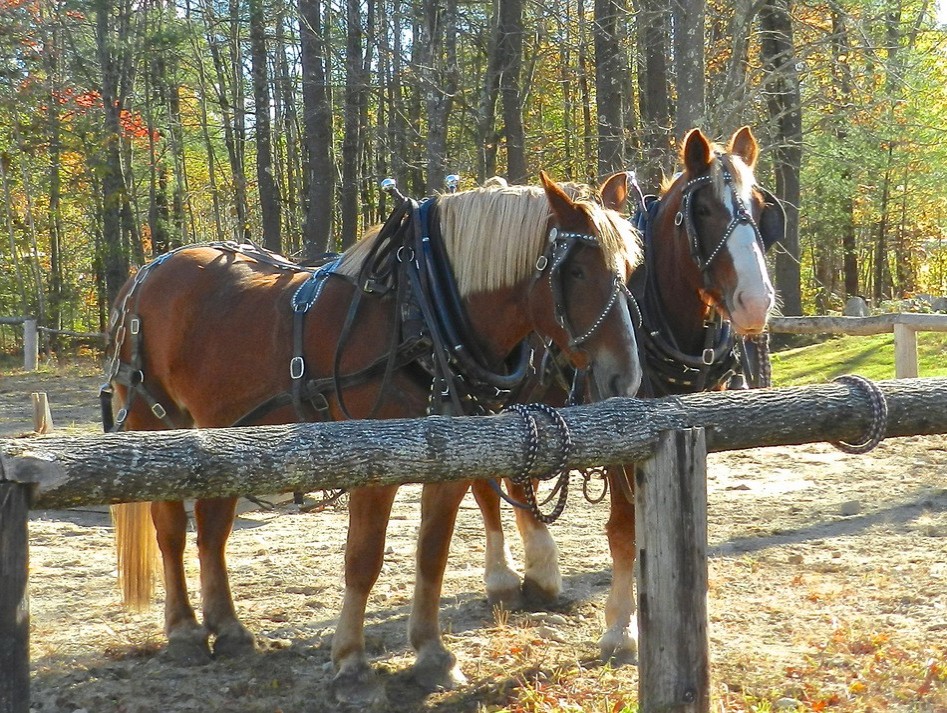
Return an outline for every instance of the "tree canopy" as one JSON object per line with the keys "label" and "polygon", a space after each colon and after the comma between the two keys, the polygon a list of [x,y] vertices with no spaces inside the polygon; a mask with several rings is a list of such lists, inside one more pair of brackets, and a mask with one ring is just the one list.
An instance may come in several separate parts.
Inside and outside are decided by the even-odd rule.
{"label": "tree canopy", "polygon": [[349,245],[391,207],[378,181],[392,175],[405,193],[421,196],[442,189],[446,174],[458,174],[465,189],[497,173],[515,181],[535,181],[541,168],[558,179],[594,182],[612,170],[635,170],[646,192],[654,192],[676,166],[676,143],[692,125],[720,138],[747,123],[764,148],[757,177],[788,203],[791,234],[771,259],[786,314],[838,309],[851,294],[879,300],[947,293],[947,27],[937,20],[931,0],[708,1],[618,0],[524,2],[520,0],[329,0],[0,0],[0,315],[32,314],[52,329],[101,330],[106,326],[109,302],[131,270],[176,245],[217,240],[251,240],[301,259]]}

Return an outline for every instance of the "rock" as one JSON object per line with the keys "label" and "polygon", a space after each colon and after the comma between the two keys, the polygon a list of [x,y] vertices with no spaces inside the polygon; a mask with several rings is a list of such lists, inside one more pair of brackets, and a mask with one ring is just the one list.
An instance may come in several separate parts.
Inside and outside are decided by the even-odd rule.
{"label": "rock", "polygon": [[937,297],[932,300],[931,305],[932,309],[937,312],[947,312],[947,297]]}
{"label": "rock", "polygon": [[552,627],[546,625],[542,625],[534,628],[533,632],[542,639],[559,643],[565,643],[567,640],[566,636],[558,630]]}
{"label": "rock", "polygon": [[843,315],[853,317],[864,317],[869,316],[869,309],[867,303],[862,297],[855,296],[848,299],[843,309]]}
{"label": "rock", "polygon": [[795,710],[799,708],[803,705],[802,702],[794,698],[784,697],[777,700],[773,703],[773,710],[786,711]]}
{"label": "rock", "polygon": [[842,516],[853,516],[859,514],[862,508],[861,504],[859,500],[852,500],[842,503],[839,507],[839,511]]}
{"label": "rock", "polygon": [[804,560],[803,556],[800,554],[790,554],[787,559],[788,563],[793,564],[802,564]]}

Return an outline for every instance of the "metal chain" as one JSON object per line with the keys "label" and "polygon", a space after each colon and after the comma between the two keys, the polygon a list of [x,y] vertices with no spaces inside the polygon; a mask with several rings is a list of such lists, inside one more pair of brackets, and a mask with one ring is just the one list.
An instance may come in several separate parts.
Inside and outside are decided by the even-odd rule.
{"label": "metal chain", "polygon": [[[563,511],[567,501],[569,481],[569,472],[566,465],[573,446],[571,435],[567,425],[559,412],[546,404],[512,404],[506,409],[515,412],[522,418],[527,431],[525,460],[522,468],[512,481],[523,486],[526,497],[526,505],[535,518],[546,525],[556,521]],[[556,427],[561,444],[559,462],[553,470],[537,477],[542,480],[557,479],[552,493],[558,492],[558,500],[552,511],[548,514],[542,512],[535,493],[530,472],[534,467],[539,447],[539,428],[534,413],[544,413]]]}
{"label": "metal chain", "polygon": [[861,454],[871,451],[884,439],[888,418],[888,408],[884,394],[876,384],[867,378],[857,375],[851,374],[837,377],[832,381],[847,384],[855,388],[864,391],[868,397],[872,408],[872,422],[867,430],[861,443],[854,444],[841,441],[832,442],[833,446],[846,453],[855,454]]}
{"label": "metal chain", "polygon": [[769,346],[770,342],[770,337],[769,332],[765,332],[745,338],[754,343],[757,349],[758,371],[758,388],[770,388],[772,385],[772,371]]}

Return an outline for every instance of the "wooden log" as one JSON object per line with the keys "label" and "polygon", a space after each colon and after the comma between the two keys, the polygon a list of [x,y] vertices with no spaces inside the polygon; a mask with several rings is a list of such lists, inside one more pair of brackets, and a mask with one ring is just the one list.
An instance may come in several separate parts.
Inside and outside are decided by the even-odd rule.
{"label": "wooden log", "polygon": [[[34,484],[33,508],[56,508],[119,502],[330,489],[407,482],[433,482],[518,474],[523,463],[526,428],[518,414],[506,413],[498,416],[375,421],[73,436],[51,436],[0,441],[0,470],[7,480]],[[693,427],[707,428],[708,449],[715,451],[826,441],[859,441],[873,420],[869,398],[860,388],[840,383],[816,386],[698,394],[656,400],[612,399],[598,404],[561,409],[575,445],[566,465],[572,468],[641,461],[651,455],[661,431]],[[947,433],[947,378],[878,381],[889,405],[888,437]],[[536,472],[552,470],[560,455],[559,432],[542,418]]]}
{"label": "wooden log", "polygon": [[30,317],[0,317],[0,325],[20,325]]}
{"label": "wooden log", "polygon": [[33,414],[34,432],[41,434],[48,434],[52,432],[54,428],[47,395],[45,392],[32,392],[31,397],[33,408]]}
{"label": "wooden log", "polygon": [[28,486],[0,481],[0,713],[28,713],[30,702],[29,677],[29,611],[28,586]]}
{"label": "wooden log", "polygon": [[826,316],[806,317],[771,317],[768,321],[769,332],[800,334],[844,334],[861,336],[892,332],[896,323],[917,331],[947,331],[947,315],[927,314],[910,314],[892,313],[867,317],[830,317]]}
{"label": "wooden log", "polygon": [[642,713],[708,713],[710,709],[710,678],[707,612],[708,573],[707,560],[707,529],[706,442],[703,428],[661,433],[655,454],[636,469],[635,499],[637,531],[639,660],[639,700]]}

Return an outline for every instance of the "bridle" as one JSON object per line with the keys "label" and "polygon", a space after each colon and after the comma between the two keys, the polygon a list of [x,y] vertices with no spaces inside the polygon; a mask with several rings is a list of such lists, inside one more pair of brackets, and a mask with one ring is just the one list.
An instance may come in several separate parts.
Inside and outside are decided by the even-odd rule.
{"label": "bridle", "polygon": [[733,217],[723,232],[719,241],[709,253],[706,258],[702,257],[700,241],[693,215],[693,197],[695,193],[714,181],[709,174],[689,180],[682,189],[682,201],[681,206],[674,219],[674,223],[678,228],[683,224],[689,244],[692,258],[703,277],[705,286],[710,286],[709,269],[735,230],[742,225],[748,225],[752,228],[756,240],[762,253],[766,253],[766,245],[757,222],[754,218],[736,189],[732,168],[728,159],[721,155],[716,158],[722,163],[722,177],[724,184],[729,190],[732,199]]}
{"label": "bridle", "polygon": [[579,346],[588,341],[599,329],[622,294],[631,300],[631,294],[624,282],[617,273],[613,275],[612,291],[609,299],[598,316],[584,332],[577,335],[568,317],[562,286],[561,269],[576,246],[581,245],[601,248],[601,243],[595,235],[576,231],[565,231],[553,226],[548,235],[549,246],[544,254],[537,259],[534,283],[548,270],[548,278],[553,299],[554,315],[557,323],[565,332],[568,338],[568,347],[573,348]]}

